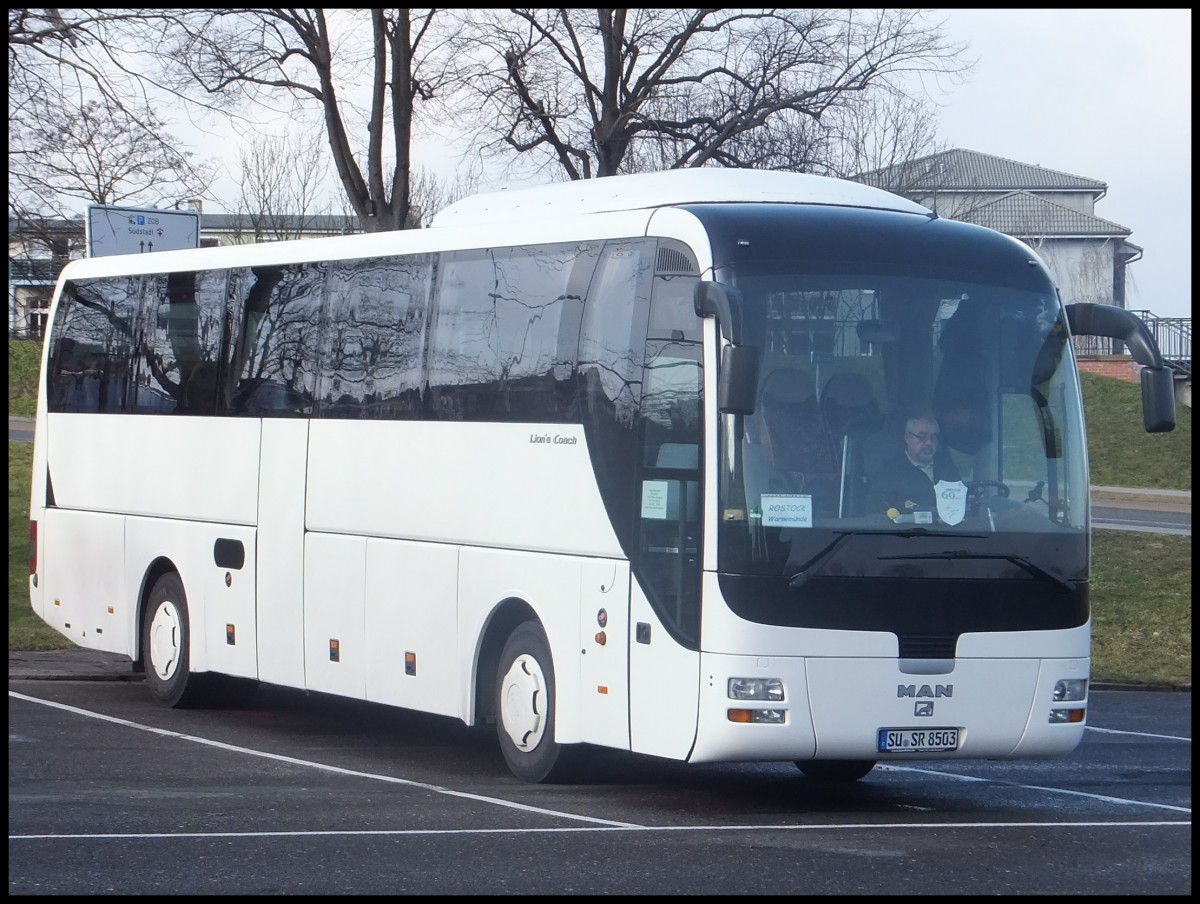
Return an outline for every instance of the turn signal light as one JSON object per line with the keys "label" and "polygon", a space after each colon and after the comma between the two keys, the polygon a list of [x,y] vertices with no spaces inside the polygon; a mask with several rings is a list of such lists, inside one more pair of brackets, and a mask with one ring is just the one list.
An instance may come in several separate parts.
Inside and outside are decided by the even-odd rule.
{"label": "turn signal light", "polygon": [[784,724],[786,710],[778,709],[731,709],[726,710],[729,721],[738,723],[779,724]]}
{"label": "turn signal light", "polygon": [[1049,724],[1063,724],[1080,723],[1084,722],[1086,710],[1082,708],[1076,708],[1072,709],[1054,709],[1050,711],[1049,720]]}

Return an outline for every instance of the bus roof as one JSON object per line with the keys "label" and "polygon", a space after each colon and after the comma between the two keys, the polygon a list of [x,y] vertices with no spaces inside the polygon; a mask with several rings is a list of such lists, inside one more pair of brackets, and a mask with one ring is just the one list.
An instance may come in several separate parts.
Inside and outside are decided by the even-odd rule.
{"label": "bus roof", "polygon": [[432,227],[484,224],[533,217],[625,211],[698,203],[764,202],[847,206],[930,214],[927,208],[889,192],[854,182],[791,172],[722,168],[690,168],[615,176],[477,194],[450,205],[433,216]]}
{"label": "bus roof", "polygon": [[[891,193],[854,182],[789,172],[718,168],[691,168],[575,181],[474,195],[449,206],[435,216],[431,228],[387,231],[358,234],[88,258],[69,262],[60,275],[60,280],[243,266],[277,265],[318,260],[337,260],[479,248],[508,244],[549,243],[647,234],[647,225],[658,209],[701,204],[764,203],[884,210],[931,216],[928,209]],[[710,266],[706,253],[697,249],[702,267]]]}

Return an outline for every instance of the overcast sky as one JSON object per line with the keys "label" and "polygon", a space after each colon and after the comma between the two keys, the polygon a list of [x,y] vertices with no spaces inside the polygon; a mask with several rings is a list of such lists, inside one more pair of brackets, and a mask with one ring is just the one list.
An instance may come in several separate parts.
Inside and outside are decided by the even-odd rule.
{"label": "overcast sky", "polygon": [[1133,230],[1128,240],[1145,249],[1143,257],[1131,265],[1127,306],[1166,317],[1191,317],[1191,110],[1191,10],[1014,10],[960,9],[940,11],[949,39],[971,45],[967,55],[979,61],[971,81],[952,88],[941,100],[939,139],[949,147],[965,148],[1106,182],[1108,194],[1096,204],[1095,215]]}

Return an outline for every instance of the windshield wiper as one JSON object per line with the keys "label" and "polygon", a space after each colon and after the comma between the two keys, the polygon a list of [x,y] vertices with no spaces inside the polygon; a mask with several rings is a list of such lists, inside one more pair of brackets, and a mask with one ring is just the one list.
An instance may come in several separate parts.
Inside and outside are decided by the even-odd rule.
{"label": "windshield wiper", "polygon": [[939,553],[933,553],[881,556],[880,559],[922,559],[971,560],[994,559],[1004,560],[1016,565],[1032,575],[1057,584],[1067,591],[1075,591],[1075,586],[1072,582],[1053,573],[1022,556],[1016,554],[996,553],[977,553],[966,550],[947,550]]}
{"label": "windshield wiper", "polygon": [[789,588],[794,589],[801,587],[824,562],[831,558],[847,539],[856,536],[922,537],[947,537],[984,539],[983,535],[965,534],[954,532],[933,531],[923,527],[914,527],[901,530],[887,529],[865,530],[853,530],[840,532],[838,536],[803,564],[789,579]]}
{"label": "windshield wiper", "polygon": [[803,585],[809,577],[809,569],[821,564],[830,557],[851,537],[866,532],[848,531],[841,534],[819,551],[802,565],[799,570],[789,578],[789,588],[796,589]]}

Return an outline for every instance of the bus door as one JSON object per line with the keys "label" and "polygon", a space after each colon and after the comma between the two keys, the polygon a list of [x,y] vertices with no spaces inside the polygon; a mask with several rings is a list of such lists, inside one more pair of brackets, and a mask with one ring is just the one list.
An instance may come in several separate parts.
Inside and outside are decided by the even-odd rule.
{"label": "bus door", "polygon": [[[702,326],[693,301],[699,270],[692,252],[683,243],[650,238],[606,242],[588,290],[580,329],[579,374],[583,414],[598,487],[628,563],[628,579],[617,573],[612,593],[583,593],[581,650],[602,627],[595,622],[601,608],[607,621],[605,661],[611,661],[615,642],[627,658],[628,745],[632,751],[683,759],[692,746],[697,724],[699,674],[701,471],[703,463]],[[591,681],[592,654],[589,650],[582,678],[585,693],[594,694],[599,681]],[[597,579],[606,567],[597,561]]]}
{"label": "bus door", "polygon": [[635,751],[680,759],[686,757],[694,741],[698,712],[702,497],[703,375],[702,371],[703,323],[694,310],[694,293],[698,271],[688,249],[663,241],[657,249],[648,320],[640,404],[640,446],[637,488],[637,539],[632,564],[635,579],[631,586],[629,635],[631,748]]}
{"label": "bus door", "polygon": [[631,587],[629,633],[631,750],[682,760],[691,748],[697,725],[699,668],[700,499],[699,444],[663,443],[654,455],[655,464],[642,470],[638,578]]}

